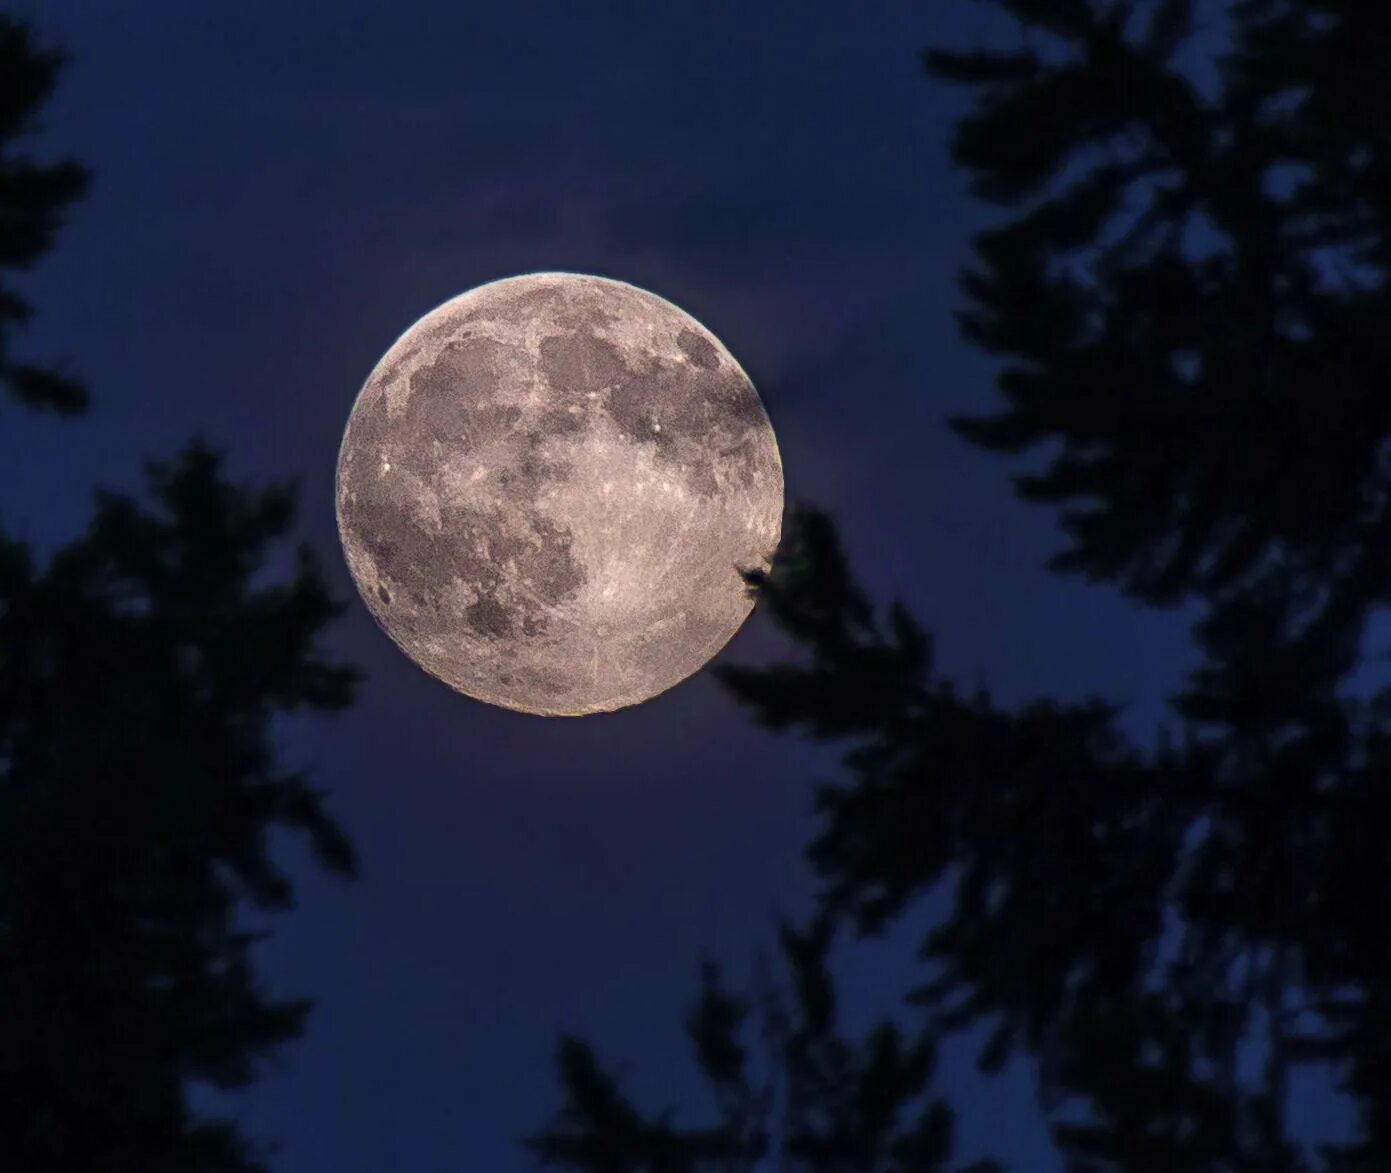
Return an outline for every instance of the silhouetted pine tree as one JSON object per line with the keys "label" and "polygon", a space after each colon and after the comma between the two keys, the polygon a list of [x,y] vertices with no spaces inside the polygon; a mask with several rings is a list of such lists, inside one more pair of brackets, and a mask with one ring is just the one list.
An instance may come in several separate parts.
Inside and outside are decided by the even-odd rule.
{"label": "silhouetted pine tree", "polygon": [[[835,992],[826,962],[834,931],[832,920],[822,917],[804,933],[784,926],[779,939],[794,990],[766,989],[755,1007],[725,991],[716,966],[704,967],[701,994],[687,1020],[687,1031],[701,1072],[710,1089],[718,1123],[693,1129],[672,1124],[671,1112],[649,1117],[628,1101],[585,1043],[566,1036],[560,1044],[556,1061],[568,1100],[550,1127],[527,1142],[546,1166],[595,1173],[754,1173],[769,1166],[796,1173],[999,1173],[1001,1166],[988,1159],[962,1166],[952,1162],[954,1116],[945,1102],[929,1095],[936,1048],[925,1036],[909,1042],[892,1022],[881,1023],[857,1044],[839,1033]],[[751,1055],[748,1022],[752,1008],[758,1011],[757,1045]]]}
{"label": "silhouetted pine tree", "polygon": [[1208,96],[1180,63],[1193,25],[1194,1],[994,0],[1042,38],[1036,47],[1007,53],[928,51],[929,71],[977,90],[976,108],[955,129],[953,158],[971,173],[976,196],[1021,212],[975,239],[977,262],[961,278],[972,305],[960,318],[966,338],[1006,361],[998,382],[1009,407],[997,416],[953,420],[957,432],[989,450],[1017,453],[1049,441],[1062,441],[1046,472],[1015,481],[1026,501],[1087,504],[1061,513],[1074,545],[1052,561],[1054,568],[1116,583],[1145,603],[1173,604],[1193,592],[1222,596],[1278,564],[1289,574],[1372,601],[1383,584],[1387,521],[1378,505],[1391,406],[1381,382],[1391,350],[1384,326],[1391,201],[1391,95],[1384,83],[1391,52],[1391,15],[1384,6],[1325,0],[1244,0],[1206,5],[1210,24],[1230,24],[1217,94]]}
{"label": "silhouetted pine tree", "polygon": [[255,980],[241,910],[289,908],[291,887],[270,856],[269,833],[278,827],[303,831],[327,868],[352,875],[354,855],[303,774],[278,766],[269,731],[274,714],[302,709],[340,710],[351,700],[354,672],[326,661],[317,645],[324,625],[338,612],[304,547],[292,576],[266,581],[265,564],[292,521],[292,493],[284,486],[256,492],[226,483],[216,455],[196,444],[171,465],[151,467],[154,509],[125,496],[102,494],[90,530],[40,570],[23,546],[7,541],[0,548],[0,1022],[0,1122],[8,1169],[246,1170],[260,1168],[231,1129],[194,1120],[185,1099],[189,1080],[236,1088],[254,1078],[257,1059],[301,1033],[308,1003],[269,998]]}
{"label": "silhouetted pine tree", "polygon": [[923,943],[926,979],[908,998],[926,1012],[930,1037],[972,1026],[990,1027],[978,1059],[983,1071],[998,1071],[1018,1047],[1040,1058],[1041,1099],[1072,1169],[1303,1169],[1281,1125],[1283,1087],[1297,1042],[1285,1026],[1272,1033],[1266,1084],[1251,1086],[1237,1078],[1238,1050],[1274,997],[1269,922],[1280,908],[1264,885],[1290,881],[1271,854],[1290,850],[1278,797],[1228,786],[1226,751],[1189,734],[1180,747],[1166,734],[1151,754],[1129,746],[1114,726],[1115,706],[1037,701],[1011,713],[981,691],[967,698],[934,673],[931,640],[897,604],[881,620],[851,577],[827,517],[804,509],[796,514],[774,574],[759,583],[762,603],[807,652],[806,663],[717,670],[722,681],[770,727],[848,743],[846,782],[822,785],[815,794],[823,825],[808,854],[823,882],[823,914],[847,917],[865,934],[881,933],[928,891],[951,882],[951,909]]}
{"label": "silhouetted pine tree", "polygon": [[[188,1104],[193,1080],[232,1089],[254,1078],[258,1060],[302,1032],[308,1002],[271,998],[256,981],[243,912],[289,908],[292,888],[269,854],[270,832],[284,828],[305,834],[324,867],[347,876],[355,871],[353,852],[303,773],[281,767],[270,735],[274,717],[300,709],[335,711],[350,703],[356,672],[325,659],[319,638],[338,610],[304,545],[292,572],[272,572],[276,546],[292,532],[294,491],[288,484],[258,490],[226,481],[218,454],[196,441],[173,462],[149,465],[150,502],[103,491],[87,533],[41,565],[25,544],[0,534],[0,1168],[17,1173],[246,1173],[264,1168],[233,1124],[198,1118]],[[15,151],[52,88],[59,56],[37,51],[24,24],[0,16],[0,270],[27,267],[49,247],[64,206],[81,191],[85,175],[75,163],[38,167]],[[30,308],[0,287],[0,377],[20,403],[70,414],[86,406],[86,394],[74,381],[9,360],[13,331]]]}
{"label": "silhouetted pine tree", "polygon": [[1183,919],[1183,951],[1168,972],[1170,994],[1236,1017],[1227,1033],[1241,1039],[1264,1016],[1265,1085],[1238,1137],[1263,1168],[1294,1158],[1278,1153],[1291,1066],[1303,1058],[1338,1058],[1363,1108],[1369,1146],[1328,1160],[1391,1166],[1384,1000],[1391,988],[1391,947],[1383,926],[1391,872],[1369,840],[1391,807],[1385,769],[1387,688],[1368,705],[1349,700],[1345,685],[1361,660],[1368,619],[1391,593],[1391,497],[1387,458],[1391,213],[1391,9],[1339,0],[1246,0],[1203,6],[1203,17],[1225,41],[1212,87],[1198,84],[1187,61],[1197,6],[1190,0],[1114,3],[1001,1],[1039,40],[1016,53],[927,52],[930,72],[977,89],[976,109],[957,126],[953,155],[972,174],[977,195],[1021,212],[976,240],[977,264],[963,275],[965,336],[1006,361],[998,380],[1009,407],[993,417],[953,421],[964,438],[1009,454],[1061,440],[1045,473],[1015,479],[1022,499],[1058,504],[1073,545],[1052,560],[1053,568],[1116,583],[1138,600],[1159,606],[1198,596],[1208,608],[1195,633],[1209,659],[1173,706],[1200,738],[1213,797],[1189,814],[1168,891]]}
{"label": "silhouetted pine tree", "polygon": [[[86,191],[87,171],[71,159],[49,164],[38,163],[22,150],[40,112],[53,90],[63,58],[58,52],[37,48],[29,26],[0,12],[0,272],[28,269],[50,249],[66,208]],[[10,395],[25,405],[74,415],[87,407],[86,391],[76,379],[56,371],[18,361],[11,356],[15,328],[30,318],[33,307],[0,281],[0,380]]]}

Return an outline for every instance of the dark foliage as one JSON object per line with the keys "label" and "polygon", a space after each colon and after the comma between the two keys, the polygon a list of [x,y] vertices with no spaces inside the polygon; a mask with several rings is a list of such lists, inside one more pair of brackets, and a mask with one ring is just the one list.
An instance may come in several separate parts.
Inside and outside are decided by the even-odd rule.
{"label": "dark foliage", "polygon": [[1205,6],[1233,26],[1217,95],[1205,94],[1179,62],[1193,25],[1194,0],[1056,5],[997,0],[1028,24],[1051,33],[1048,47],[1006,54],[932,51],[924,56],[930,72],[979,91],[975,110],[957,126],[952,152],[981,197],[1022,211],[976,238],[977,263],[961,277],[971,305],[961,318],[966,337],[1006,361],[998,380],[1008,406],[1001,414],[953,421],[961,435],[989,449],[1016,454],[1046,441],[1062,441],[1046,472],[1016,478],[1025,500],[1074,505],[1061,515],[1074,544],[1052,561],[1055,568],[1117,582],[1138,598],[1161,605],[1244,586],[1275,558],[1295,578],[1356,593],[1365,606],[1386,583],[1383,444],[1391,423],[1382,377],[1391,355],[1384,323],[1391,309],[1385,278],[1391,251],[1391,92],[1384,82],[1391,55],[1391,14],[1385,6],[1344,0],[1250,0]]}
{"label": "dark foliage", "polygon": [[[848,780],[816,791],[824,826],[808,854],[822,878],[825,915],[850,917],[863,933],[879,933],[928,890],[951,883],[954,905],[922,945],[927,978],[909,999],[927,1012],[929,1035],[985,1024],[991,1028],[978,1061],[991,1072],[1022,1047],[1042,1060],[1042,1096],[1072,1168],[1290,1170],[1307,1168],[1283,1125],[1290,1070],[1303,1061],[1342,1063],[1344,1089],[1361,1102],[1369,1134],[1360,1165],[1347,1153],[1329,1153],[1330,1168],[1379,1168],[1386,1155],[1381,1108],[1388,1100],[1384,992],[1391,988],[1382,916],[1391,892],[1391,872],[1377,846],[1390,801],[1384,783],[1386,735],[1372,706],[1326,703],[1314,675],[1301,702],[1267,665],[1294,655],[1277,631],[1255,625],[1210,675],[1214,704],[1247,704],[1220,669],[1235,663],[1268,683],[1265,714],[1278,698],[1293,736],[1264,736],[1254,715],[1229,739],[1163,736],[1151,754],[1125,744],[1109,705],[1042,702],[1006,712],[982,692],[968,699],[933,674],[930,640],[897,605],[879,623],[852,582],[827,518],[806,509],[797,514],[775,574],[757,582],[765,606],[807,649],[804,664],[717,670],[723,682],[769,726],[847,742]],[[1254,1085],[1237,1077],[1239,1049],[1253,1040],[1266,1051],[1263,1078]]]}
{"label": "dark foliage", "polygon": [[268,836],[277,827],[303,832],[326,868],[351,875],[354,855],[303,774],[279,768],[268,728],[274,715],[302,709],[339,710],[350,702],[355,673],[325,660],[317,645],[323,626],[338,612],[305,548],[289,578],[264,574],[275,544],[289,532],[293,499],[287,486],[257,492],[226,483],[214,453],[196,444],[172,464],[151,466],[153,509],[125,496],[102,494],[90,530],[40,570],[23,546],[6,540],[0,550],[0,1022],[0,1124],[8,1169],[250,1170],[260,1168],[231,1129],[193,1120],[184,1095],[189,1080],[236,1088],[254,1077],[257,1059],[302,1031],[308,1003],[270,999],[256,984],[240,909],[283,910],[291,904],[291,887],[270,856]]}
{"label": "dark foliage", "polygon": [[976,240],[978,264],[963,275],[966,337],[1007,361],[998,381],[1009,407],[993,417],[953,421],[960,434],[985,448],[1018,454],[1048,440],[1062,444],[1045,473],[1015,479],[1023,499],[1088,505],[1061,513],[1073,543],[1051,565],[1117,584],[1143,602],[1165,605],[1196,594],[1208,608],[1195,633],[1208,658],[1172,707],[1204,740],[1184,753],[1185,771],[1200,765],[1215,796],[1176,814],[1185,837],[1145,905],[1180,913],[1182,944],[1164,983],[1190,1039],[1226,1002],[1232,1040],[1250,1033],[1256,1008],[1265,1016],[1266,1084],[1226,1151],[1252,1150],[1254,1167],[1280,1168],[1293,1159],[1278,1147],[1290,1067],[1302,1061],[1333,1062],[1363,1109],[1367,1145],[1324,1155],[1336,1168],[1391,1167],[1385,997],[1391,986],[1391,944],[1382,928],[1391,872],[1372,842],[1390,807],[1385,754],[1391,689],[1357,703],[1346,690],[1363,657],[1369,619],[1391,594],[1386,315],[1391,251],[1391,10],[1342,0],[1236,0],[1203,8],[1229,25],[1215,89],[1200,87],[1182,61],[1198,8],[1191,0],[1083,4],[1063,23],[1036,5],[1003,0],[1025,25],[1051,36],[1024,54],[928,52],[929,71],[977,90],[976,109],[958,126],[953,152],[982,196],[1021,211]]}
{"label": "dark foliage", "polygon": [[780,939],[793,990],[767,989],[758,1002],[758,1056],[751,1056],[747,1025],[752,1006],[724,991],[717,968],[705,966],[701,993],[686,1022],[697,1063],[711,1091],[718,1124],[688,1129],[672,1123],[670,1112],[647,1117],[628,1101],[585,1043],[569,1037],[561,1040],[556,1061],[568,1100],[551,1126],[527,1143],[546,1166],[598,1173],[754,1173],[775,1156],[777,1168],[797,1173],[998,1173],[1000,1166],[987,1159],[964,1166],[953,1163],[953,1114],[945,1102],[928,1095],[936,1049],[926,1036],[909,1042],[892,1022],[881,1023],[857,1044],[838,1031],[835,993],[826,960],[833,936],[832,921],[822,917],[805,933],[784,926]]}
{"label": "dark foliage", "polygon": [[[87,190],[87,172],[71,159],[47,164],[36,162],[22,148],[52,92],[62,63],[61,53],[37,48],[30,27],[12,17],[0,13],[0,270],[27,270],[51,248],[67,207]],[[0,380],[12,398],[29,407],[50,410],[66,415],[80,413],[88,406],[87,392],[79,381],[69,375],[12,358],[14,331],[32,316],[32,307],[12,289],[0,282]]]}
{"label": "dark foliage", "polygon": [[[17,1173],[250,1173],[265,1167],[235,1125],[198,1118],[188,1103],[193,1082],[234,1089],[255,1078],[258,1061],[303,1031],[308,1001],[272,999],[256,981],[245,913],[289,908],[292,888],[270,854],[270,834],[282,829],[303,834],[326,869],[353,875],[355,855],[303,773],[280,767],[270,733],[276,716],[301,710],[339,711],[351,701],[356,672],[324,658],[322,631],[338,612],[306,547],[289,573],[277,570],[278,547],[292,530],[294,491],[288,484],[258,490],[226,481],[218,454],[196,441],[173,462],[148,466],[151,501],[101,492],[87,533],[41,566],[26,545],[0,533],[0,1168]],[[60,57],[35,50],[27,27],[0,15],[0,269],[26,268],[48,250],[63,209],[84,187],[84,172],[72,162],[43,168],[15,152],[54,84]],[[8,359],[12,328],[30,314],[26,303],[0,288],[0,378],[21,402],[71,415],[86,406],[85,393],[74,381]]]}

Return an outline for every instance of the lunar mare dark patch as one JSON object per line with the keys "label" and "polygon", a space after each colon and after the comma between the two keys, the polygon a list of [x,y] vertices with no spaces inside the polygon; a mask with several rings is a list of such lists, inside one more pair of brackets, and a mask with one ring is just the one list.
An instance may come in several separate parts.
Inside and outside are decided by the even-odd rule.
{"label": "lunar mare dark patch", "polygon": [[340,536],[356,584],[374,618],[399,647],[430,673],[469,696],[525,712],[574,715],[610,710],[650,699],[699,670],[738,629],[753,606],[737,567],[768,567],[777,544],[782,514],[782,469],[769,420],[749,380],[708,331],[669,302],[620,282],[573,274],[537,274],[484,285],[428,313],[385,354],[355,401],[338,459],[337,506]]}
{"label": "lunar mare dark patch", "polygon": [[553,388],[564,388],[567,394],[572,395],[597,391],[621,378],[628,369],[616,347],[600,338],[590,335],[569,332],[545,338],[540,344],[540,368]]}
{"label": "lunar mare dark patch", "polygon": [[485,595],[466,609],[465,616],[470,628],[487,636],[500,637],[511,634],[513,624],[511,612],[490,595]]}
{"label": "lunar mare dark patch", "polygon": [[682,330],[677,336],[677,342],[682,351],[690,361],[707,370],[717,368],[719,364],[717,349],[706,337],[692,330]]}
{"label": "lunar mare dark patch", "polygon": [[410,396],[398,428],[406,442],[401,449],[401,459],[408,465],[422,465],[423,470],[433,469],[421,441],[437,441],[446,445],[472,446],[482,438],[510,429],[522,419],[522,408],[490,397],[506,350],[494,341],[483,339],[448,348],[439,358],[412,371],[409,376]]}
{"label": "lunar mare dark patch", "polygon": [[606,401],[606,408],[616,424],[628,438],[642,444],[656,445],[663,440],[669,444],[680,425],[675,418],[674,404],[669,404],[665,393],[666,383],[658,374],[631,373],[611,389]]}

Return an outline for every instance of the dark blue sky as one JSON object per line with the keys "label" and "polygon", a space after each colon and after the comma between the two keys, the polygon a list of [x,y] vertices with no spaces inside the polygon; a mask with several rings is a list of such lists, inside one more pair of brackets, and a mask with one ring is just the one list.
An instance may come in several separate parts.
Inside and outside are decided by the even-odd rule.
{"label": "dark blue sky", "polygon": [[[300,862],[302,902],[262,955],[273,988],[318,999],[309,1034],[237,1109],[257,1135],[280,1143],[280,1173],[529,1169],[511,1138],[542,1124],[559,1101],[549,1059],[558,1029],[590,1036],[647,1105],[684,1101],[693,1087],[679,1022],[707,954],[742,977],[772,940],[773,913],[806,907],[810,782],[833,769],[822,752],[756,731],[705,674],[634,710],[576,720],[534,719],[458,697],[404,660],[360,606],[337,547],[331,496],[337,444],[355,393],[380,355],[425,310],[497,276],[542,269],[593,271],[654,289],[719,333],[759,386],[779,436],[790,492],[835,514],[858,570],[879,598],[902,595],[933,630],[945,674],[1013,702],[1042,694],[1132,701],[1126,728],[1147,739],[1189,656],[1185,616],[1138,613],[1106,590],[1046,575],[1040,562],[1058,543],[1051,514],[1012,502],[1008,463],[971,451],[944,429],[947,413],[993,407],[990,365],[955,335],[955,273],[985,216],[948,164],[946,141],[962,98],[920,75],[921,46],[1017,36],[980,4],[877,1],[869,4],[461,2],[192,5],[172,0],[44,0],[27,6],[42,33],[73,57],[44,125],[44,143],[87,161],[96,181],[54,254],[28,284],[41,309],[25,357],[59,357],[90,380],[96,408],[76,424],[10,416],[0,441],[5,523],[46,546],[81,530],[94,484],[136,485],[142,459],[170,454],[197,429],[227,449],[235,474],[302,478],[302,525],[351,608],[334,646],[370,673],[356,709],[336,722],[285,730],[286,755],[311,765],[364,858],[360,884],[330,884]],[[941,1076],[959,1108],[964,1157],[984,1150],[1047,1171],[1026,1079],[982,1083],[955,1047]],[[842,971],[853,1022],[907,986],[911,955],[902,942],[845,952]],[[768,656],[778,641],[757,614],[720,657],[731,663]]]}

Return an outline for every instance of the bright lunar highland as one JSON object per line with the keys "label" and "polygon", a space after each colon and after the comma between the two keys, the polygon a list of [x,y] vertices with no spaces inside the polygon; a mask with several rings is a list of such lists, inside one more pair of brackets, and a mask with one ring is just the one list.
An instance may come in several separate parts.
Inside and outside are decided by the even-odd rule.
{"label": "bright lunar highland", "polygon": [[534,714],[576,715],[613,710],[650,699],[701,669],[737,631],[754,605],[740,571],[769,568],[780,537],[784,490],[780,456],[769,418],[748,376],[716,337],[681,309],[651,293],[611,278],[543,272],[496,281],[458,296],[430,312],[402,335],[375,367],[352,407],[336,465],[336,510],[341,543],[355,582],[374,618],[409,658],[449,686],[478,700]]}

